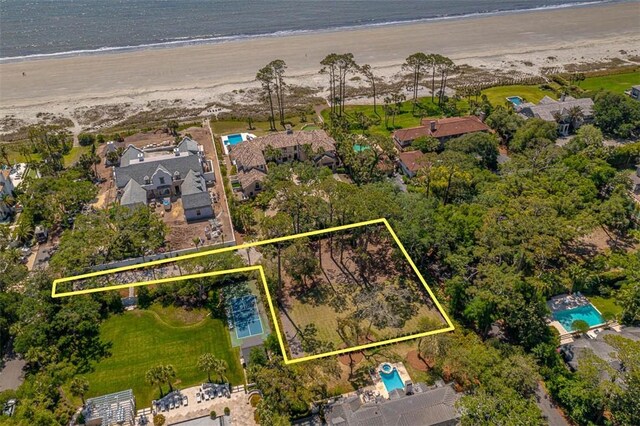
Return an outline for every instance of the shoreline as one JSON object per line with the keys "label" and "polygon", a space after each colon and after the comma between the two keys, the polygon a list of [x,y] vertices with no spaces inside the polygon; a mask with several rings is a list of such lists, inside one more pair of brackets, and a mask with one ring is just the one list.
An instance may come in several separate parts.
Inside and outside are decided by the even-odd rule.
{"label": "shoreline", "polygon": [[[629,63],[640,64],[640,31],[639,26],[640,2],[624,2],[597,5],[449,20],[386,26],[371,28],[232,41],[222,43],[59,58],[51,58],[0,64],[0,118],[10,117],[25,124],[37,122],[39,113],[45,112],[73,120],[77,128],[90,128],[97,122],[117,123],[117,116],[127,116],[162,108],[185,108],[204,111],[212,105],[255,104],[258,85],[255,80],[257,69],[279,57],[287,62],[286,80],[289,85],[311,88],[323,97],[327,78],[318,74],[321,60],[331,52],[352,52],[359,64],[369,63],[381,81],[390,82],[398,79],[402,62],[409,55],[417,51],[434,52],[449,56],[459,65],[465,64],[488,73],[498,70],[506,74],[528,76],[539,75],[544,68],[576,64],[604,63],[622,58]],[[106,112],[115,105],[118,114]],[[7,133],[7,126],[0,126],[0,133]],[[96,116],[87,122],[83,116]],[[359,85],[358,81],[350,81],[350,85]]]}
{"label": "shoreline", "polygon": [[200,46],[213,45],[231,42],[268,38],[277,38],[301,35],[311,35],[336,32],[343,32],[436,22],[461,20],[535,12],[621,4],[635,1],[637,0],[624,0],[612,3],[616,0],[587,0],[557,5],[541,6],[532,8],[501,10],[439,16],[410,20],[381,22],[368,24],[352,25],[304,30],[288,30],[269,33],[245,34],[232,35],[204,38],[193,37],[182,40],[172,40],[164,42],[153,42],[131,46],[108,46],[59,52],[39,53],[18,56],[0,57],[0,64],[5,64],[38,60],[45,60],[59,58],[69,58],[143,51],[151,49],[169,49],[193,46]]}

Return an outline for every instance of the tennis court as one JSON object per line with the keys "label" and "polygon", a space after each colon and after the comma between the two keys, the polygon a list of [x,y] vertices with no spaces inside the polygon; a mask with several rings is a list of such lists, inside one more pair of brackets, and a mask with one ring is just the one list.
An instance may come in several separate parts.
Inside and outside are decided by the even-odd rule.
{"label": "tennis court", "polygon": [[237,338],[242,339],[261,334],[263,333],[263,326],[259,314],[255,295],[249,295],[232,299],[230,303],[233,317],[233,322]]}

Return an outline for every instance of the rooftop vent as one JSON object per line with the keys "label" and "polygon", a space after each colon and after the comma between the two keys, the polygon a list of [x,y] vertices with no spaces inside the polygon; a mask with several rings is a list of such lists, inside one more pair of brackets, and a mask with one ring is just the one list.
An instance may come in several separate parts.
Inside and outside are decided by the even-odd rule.
{"label": "rooftop vent", "polygon": [[430,129],[432,132],[436,130],[436,121],[430,121]]}
{"label": "rooftop vent", "polygon": [[141,162],[145,161],[144,160],[144,153],[138,153],[137,156],[138,160]]}
{"label": "rooftop vent", "polygon": [[178,148],[174,148],[173,151],[175,156],[179,156],[180,154],[180,150]]}
{"label": "rooftop vent", "polygon": [[288,134],[293,134],[293,130],[290,124],[286,124],[285,127],[287,135]]}

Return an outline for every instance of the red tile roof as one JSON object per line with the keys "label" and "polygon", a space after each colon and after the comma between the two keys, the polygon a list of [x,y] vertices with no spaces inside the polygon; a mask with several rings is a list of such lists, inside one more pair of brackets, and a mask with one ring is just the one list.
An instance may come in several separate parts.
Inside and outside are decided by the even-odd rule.
{"label": "red tile roof", "polygon": [[411,151],[409,152],[403,152],[398,155],[400,161],[404,164],[407,169],[413,173],[415,173],[427,164],[425,154],[420,151]]}
{"label": "red tile roof", "polygon": [[430,136],[430,132],[428,127],[422,126],[417,127],[404,129],[401,129],[394,132],[394,137],[399,141],[410,141],[414,140],[419,137],[423,137]]}
{"label": "red tile roof", "polygon": [[[429,130],[429,134],[437,138],[454,136],[458,136],[470,133],[484,131],[490,131],[490,128],[477,117],[472,115],[473,116],[457,117],[453,117],[434,120],[428,118],[422,119],[421,124]],[[431,122],[435,120],[435,131],[430,131]]]}

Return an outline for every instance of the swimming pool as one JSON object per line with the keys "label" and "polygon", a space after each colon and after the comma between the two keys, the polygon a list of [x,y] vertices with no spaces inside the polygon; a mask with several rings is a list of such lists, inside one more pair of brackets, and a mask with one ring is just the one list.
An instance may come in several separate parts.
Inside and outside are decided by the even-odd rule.
{"label": "swimming pool", "polygon": [[389,393],[396,389],[404,389],[404,383],[397,370],[395,367],[392,367],[388,364],[384,364],[381,368],[378,373],[386,389]]}
{"label": "swimming pool", "polygon": [[579,320],[584,320],[591,328],[602,324],[606,322],[602,316],[592,304],[586,305],[570,309],[559,311],[553,313],[553,318],[562,324],[566,331],[575,331],[572,326],[573,322]]}
{"label": "swimming pool", "polygon": [[522,104],[523,100],[521,97],[517,96],[513,96],[505,98],[515,106],[520,106],[518,105]]}
{"label": "swimming pool", "polygon": [[243,142],[243,138],[241,134],[233,134],[227,136],[227,141],[229,145],[235,145],[241,142]]}

